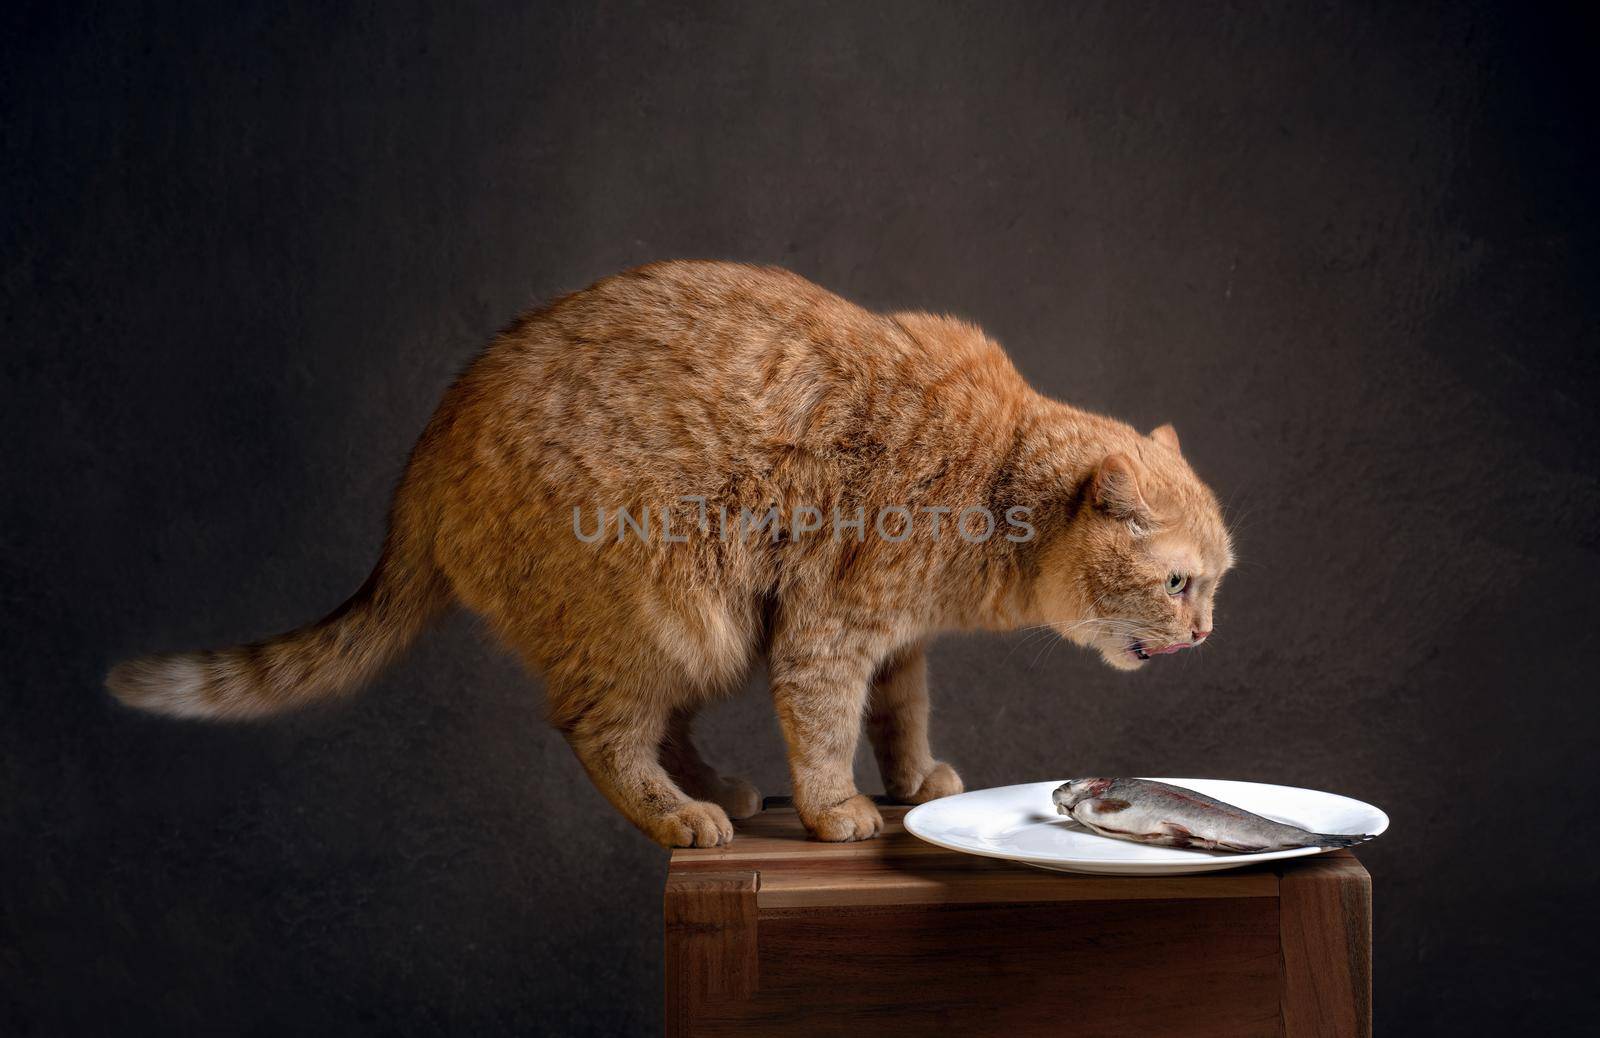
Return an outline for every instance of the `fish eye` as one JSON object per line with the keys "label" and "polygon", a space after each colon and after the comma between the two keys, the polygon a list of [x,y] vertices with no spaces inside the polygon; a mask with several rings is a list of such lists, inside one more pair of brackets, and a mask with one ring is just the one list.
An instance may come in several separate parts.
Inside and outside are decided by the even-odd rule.
{"label": "fish eye", "polygon": [[1165,583],[1165,589],[1168,595],[1176,595],[1182,592],[1186,588],[1189,578],[1185,575],[1173,573],[1168,576]]}

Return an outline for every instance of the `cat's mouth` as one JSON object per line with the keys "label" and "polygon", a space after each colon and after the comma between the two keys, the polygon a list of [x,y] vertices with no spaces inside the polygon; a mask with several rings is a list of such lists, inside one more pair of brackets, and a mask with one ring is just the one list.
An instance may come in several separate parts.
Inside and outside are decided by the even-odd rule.
{"label": "cat's mouth", "polygon": [[1152,656],[1172,654],[1195,646],[1193,642],[1173,642],[1163,646],[1155,647],[1149,646],[1143,640],[1133,639],[1129,644],[1126,650],[1134,659],[1141,661],[1148,661]]}

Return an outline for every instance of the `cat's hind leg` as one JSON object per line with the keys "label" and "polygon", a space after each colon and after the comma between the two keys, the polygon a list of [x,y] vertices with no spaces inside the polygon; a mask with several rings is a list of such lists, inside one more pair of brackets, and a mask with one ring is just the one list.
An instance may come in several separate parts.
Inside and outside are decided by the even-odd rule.
{"label": "cat's hind leg", "polygon": [[722,776],[702,758],[692,739],[690,728],[697,710],[693,707],[681,707],[671,713],[661,746],[660,759],[667,771],[689,795],[718,804],[732,819],[745,819],[760,811],[762,802],[760,793],[750,782],[738,776]]}
{"label": "cat's hind leg", "polygon": [[924,644],[918,643],[899,650],[881,665],[871,683],[867,716],[867,728],[887,794],[902,803],[918,804],[964,791],[962,781],[951,765],[935,760],[930,749],[928,734],[929,707]]}
{"label": "cat's hind leg", "polygon": [[593,696],[561,729],[595,785],[619,811],[649,836],[665,847],[709,847],[728,843],[734,835],[727,812],[716,803],[689,798],[660,763],[659,750],[666,735],[672,708],[671,703],[659,698],[622,696],[615,693]]}

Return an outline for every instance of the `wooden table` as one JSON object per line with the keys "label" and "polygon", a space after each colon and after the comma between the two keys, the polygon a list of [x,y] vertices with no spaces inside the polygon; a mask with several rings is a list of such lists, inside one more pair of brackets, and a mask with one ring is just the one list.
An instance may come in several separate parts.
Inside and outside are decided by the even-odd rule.
{"label": "wooden table", "polygon": [[904,807],[884,807],[885,833],[873,842],[829,844],[808,840],[792,808],[770,803],[764,812],[738,825],[738,837],[724,849],[674,851],[665,888],[667,1034],[681,1035],[968,1034],[1027,1035],[1370,1035],[1370,877],[1353,855],[1343,852],[1238,870],[1187,877],[1100,877],[1059,874],[936,848],[903,831]]}

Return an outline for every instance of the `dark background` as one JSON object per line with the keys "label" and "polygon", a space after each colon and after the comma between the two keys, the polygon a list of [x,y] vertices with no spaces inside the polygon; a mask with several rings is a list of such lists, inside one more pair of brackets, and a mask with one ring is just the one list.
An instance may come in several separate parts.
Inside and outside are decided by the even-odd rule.
{"label": "dark background", "polygon": [[[375,558],[389,490],[443,387],[519,309],[636,263],[673,256],[781,263],[868,306],[946,310],[985,324],[1041,390],[1149,427],[1169,419],[1234,516],[1241,565],[1221,600],[1215,644],[1128,677],[1069,647],[991,636],[946,639],[935,653],[936,746],[974,787],[1092,772],[1222,776],[1310,785],[1373,800],[1393,815],[1393,830],[1361,855],[1375,878],[1379,1033],[1558,1033],[1596,1020],[1593,793],[1593,598],[1597,592],[1597,237],[1594,36],[1559,8],[1110,3],[1067,5],[481,5],[446,15],[429,5],[10,5],[3,16],[4,661],[0,753],[0,1029],[10,1033],[650,1033],[659,1026],[661,852],[608,809],[542,716],[539,687],[459,616],[356,701],[259,727],[202,727],[130,715],[100,691],[103,668],[128,653],[240,642],[319,616],[361,582]],[[765,697],[755,691],[713,712],[704,739],[713,757],[774,793],[787,787],[779,739]]]}

